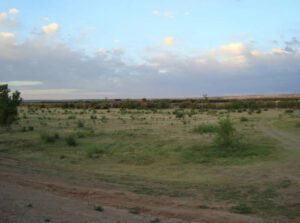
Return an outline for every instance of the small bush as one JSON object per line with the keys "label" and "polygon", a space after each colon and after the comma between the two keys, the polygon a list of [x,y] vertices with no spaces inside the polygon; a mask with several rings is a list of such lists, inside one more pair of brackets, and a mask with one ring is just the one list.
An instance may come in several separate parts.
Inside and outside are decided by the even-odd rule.
{"label": "small bush", "polygon": [[219,122],[219,127],[218,129],[216,141],[217,145],[224,147],[228,147],[233,146],[236,142],[237,140],[236,135],[236,131],[231,120],[227,117],[228,118],[222,119]]}
{"label": "small bush", "polygon": [[29,126],[28,129],[29,131],[33,131],[34,129],[34,127],[33,126]]}
{"label": "small bush", "polygon": [[41,135],[41,139],[45,142],[48,143],[52,143],[56,142],[56,140],[60,137],[57,137],[57,133],[52,134],[44,133]]}
{"label": "small bush", "polygon": [[106,116],[102,116],[101,119],[102,124],[103,123],[107,122],[108,118]]}
{"label": "small bush", "polygon": [[285,109],[285,113],[290,114],[294,113],[294,110],[290,109],[286,110]]}
{"label": "small bush", "polygon": [[241,122],[245,122],[248,121],[248,118],[244,117],[241,117],[240,120]]}
{"label": "small bush", "polygon": [[65,139],[68,146],[73,146],[74,147],[78,145],[78,143],[75,137],[71,135],[69,136]]}
{"label": "small bush", "polygon": [[77,125],[79,128],[83,128],[84,126],[84,122],[81,120],[80,119],[77,123]]}
{"label": "small bush", "polygon": [[193,132],[202,134],[207,133],[214,133],[218,131],[218,126],[214,124],[204,123],[202,124],[200,124],[193,129]]}
{"label": "small bush", "polygon": [[157,218],[155,219],[150,221],[150,223],[160,223],[161,222],[159,218]]}
{"label": "small bush", "polygon": [[59,133],[55,132],[54,135],[55,139],[59,139],[60,137]]}
{"label": "small bush", "polygon": [[252,208],[247,205],[248,204],[241,203],[237,205],[233,207],[232,206],[232,211],[236,213],[243,214],[249,214],[253,213],[253,212]]}
{"label": "small bush", "polygon": [[97,116],[96,115],[92,115],[90,116],[91,120],[96,120],[97,118]]}
{"label": "small bush", "polygon": [[90,158],[98,158],[99,156],[100,155],[106,152],[105,151],[105,150],[101,148],[97,147],[94,147],[87,149],[87,157]]}
{"label": "small bush", "polygon": [[94,210],[101,212],[105,211],[103,210],[105,209],[101,206],[98,205],[94,207]]}
{"label": "small bush", "polygon": [[135,208],[130,208],[129,211],[129,213],[134,214],[140,214],[140,209],[137,207],[133,207]]}
{"label": "small bush", "polygon": [[185,114],[183,110],[181,110],[178,109],[173,112],[173,113],[176,117],[177,118],[182,118],[186,115]]}

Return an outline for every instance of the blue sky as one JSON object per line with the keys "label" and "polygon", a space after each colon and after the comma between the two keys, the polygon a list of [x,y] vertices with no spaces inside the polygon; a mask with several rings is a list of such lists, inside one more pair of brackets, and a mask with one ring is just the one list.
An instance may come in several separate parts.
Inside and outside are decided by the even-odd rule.
{"label": "blue sky", "polygon": [[[0,82],[11,83],[12,87],[23,91],[24,98],[77,98],[130,97],[194,97],[206,93],[212,95],[278,93],[292,93],[300,91],[300,86],[294,83],[299,80],[299,61],[300,18],[299,13],[300,1],[294,0],[156,0],[107,1],[95,0],[39,0],[0,0],[0,50],[2,49],[2,58],[0,53],[0,64],[3,68],[0,72]],[[63,73],[68,73],[67,77],[62,77]],[[260,80],[265,80],[263,87]],[[85,84],[79,86],[78,81]],[[59,62],[54,58],[60,58]]]}

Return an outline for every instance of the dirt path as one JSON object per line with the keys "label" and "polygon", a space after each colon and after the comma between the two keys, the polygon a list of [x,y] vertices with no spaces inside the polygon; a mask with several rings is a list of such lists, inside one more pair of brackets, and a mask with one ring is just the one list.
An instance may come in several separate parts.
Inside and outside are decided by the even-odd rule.
{"label": "dirt path", "polygon": [[293,136],[292,133],[287,132],[277,129],[273,127],[267,126],[260,126],[260,130],[266,135],[280,142],[284,147],[284,148],[289,150],[292,149],[292,150],[296,149],[300,149],[300,137],[297,138],[297,136]]}
{"label": "dirt path", "polygon": [[[149,222],[158,217],[163,222],[172,222],[176,223],[191,222],[227,222],[238,223],[249,222],[264,222],[258,218],[230,213],[221,209],[201,209],[191,202],[164,197],[141,195],[122,190],[82,185],[80,183],[72,184],[65,181],[53,180],[54,179],[45,180],[45,176],[39,176],[35,174],[21,172],[17,169],[7,167],[12,162],[2,158],[0,164],[0,196],[2,201],[0,207],[0,222],[42,222],[49,219],[53,222],[118,222],[122,223],[131,222]],[[94,205],[98,204],[103,206],[105,211],[100,213],[94,210]],[[140,214],[132,214],[129,210],[134,210]],[[32,208],[26,206],[32,204]]]}

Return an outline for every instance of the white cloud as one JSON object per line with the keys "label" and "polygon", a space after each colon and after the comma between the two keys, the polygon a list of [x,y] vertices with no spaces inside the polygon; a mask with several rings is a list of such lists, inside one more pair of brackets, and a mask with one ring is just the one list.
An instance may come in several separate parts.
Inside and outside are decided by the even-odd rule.
{"label": "white cloud", "polygon": [[28,86],[33,86],[42,85],[43,83],[44,82],[36,81],[10,81],[6,82],[0,82],[0,84],[9,84],[7,85],[15,87]]}
{"label": "white cloud", "polygon": [[222,45],[220,48],[220,50],[222,53],[229,54],[241,55],[242,54],[246,51],[246,47],[244,43],[228,43],[230,44]]}
{"label": "white cloud", "polygon": [[57,23],[53,23],[49,24],[45,26],[42,27],[42,31],[46,34],[49,35],[53,35],[57,33],[60,27],[61,26]]}
{"label": "white cloud", "polygon": [[7,13],[5,12],[0,12],[0,24],[6,21],[7,17]]}
{"label": "white cloud", "polygon": [[51,95],[64,94],[68,94],[73,93],[79,90],[77,89],[33,89],[31,90],[22,90],[22,93],[28,95]]}
{"label": "white cloud", "polygon": [[168,18],[174,18],[176,14],[174,13],[176,12],[170,11],[165,11],[155,10],[151,12],[153,13],[152,14],[156,16]]}
{"label": "white cloud", "polygon": [[0,38],[11,39],[15,38],[15,34],[11,32],[0,32]]}
{"label": "white cloud", "polygon": [[[255,49],[253,45],[245,43],[232,43],[224,44],[201,54],[187,56],[179,53],[171,53],[169,49],[162,47],[147,51],[147,57],[136,63],[130,61],[130,63],[125,62],[123,49],[101,49],[93,56],[88,56],[83,52],[74,50],[67,44],[60,42],[47,42],[43,36],[38,35],[34,38],[18,42],[16,37],[11,42],[0,37],[0,81],[7,81],[21,91],[25,98],[50,98],[55,99],[60,98],[99,98],[107,96],[124,98],[133,97],[176,97],[201,96],[203,92],[211,95],[250,92],[258,93],[275,92],[291,92],[300,91],[299,83],[300,79],[300,50],[286,52],[284,47],[273,50],[263,51]],[[22,79],[22,83],[13,83]]]}
{"label": "white cloud", "polygon": [[166,69],[160,69],[157,71],[161,74],[165,74],[168,73],[168,70]]}
{"label": "white cloud", "polygon": [[19,10],[15,8],[12,8],[8,10],[9,14],[15,15],[19,13],[20,11]]}
{"label": "white cloud", "polygon": [[50,17],[44,17],[40,19],[45,22],[49,22],[50,21]]}
{"label": "white cloud", "polygon": [[19,10],[15,8],[12,8],[7,11],[0,12],[0,26],[7,28],[7,27],[11,28],[12,27],[16,27],[18,25],[18,21],[17,21],[15,16],[19,13]]}
{"label": "white cloud", "polygon": [[173,46],[175,43],[175,38],[171,36],[167,36],[169,37],[165,37],[163,40],[163,44],[167,46]]}

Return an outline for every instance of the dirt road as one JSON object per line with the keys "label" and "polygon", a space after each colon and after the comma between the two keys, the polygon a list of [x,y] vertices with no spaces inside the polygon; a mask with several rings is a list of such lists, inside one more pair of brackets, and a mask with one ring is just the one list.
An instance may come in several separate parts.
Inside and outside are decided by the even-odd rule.
{"label": "dirt road", "polygon": [[[0,210],[0,222],[32,222],[76,222],[121,223],[129,223],[172,222],[176,223],[193,222],[240,222],[263,222],[258,218],[235,214],[223,210],[211,209],[202,209],[188,202],[184,202],[170,198],[135,194],[130,192],[105,186],[88,186],[78,183],[48,179],[30,171],[27,163],[15,162],[1,157],[0,162],[0,195],[1,199]],[[94,209],[99,205],[105,209],[100,212]],[[18,167],[13,167],[12,164],[18,163]]]}

